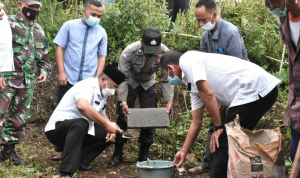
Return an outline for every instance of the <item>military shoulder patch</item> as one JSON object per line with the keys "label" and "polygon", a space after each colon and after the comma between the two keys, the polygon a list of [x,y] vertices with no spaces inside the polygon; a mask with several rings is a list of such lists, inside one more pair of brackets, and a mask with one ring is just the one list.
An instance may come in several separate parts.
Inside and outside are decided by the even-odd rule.
{"label": "military shoulder patch", "polygon": [[122,58],[124,59],[130,56],[129,55],[129,54],[127,50],[124,50],[122,54]]}

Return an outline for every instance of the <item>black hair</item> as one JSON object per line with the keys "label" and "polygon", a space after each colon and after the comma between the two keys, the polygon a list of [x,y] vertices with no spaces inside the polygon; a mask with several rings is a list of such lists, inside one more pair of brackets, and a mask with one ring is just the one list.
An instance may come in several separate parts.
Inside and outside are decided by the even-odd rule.
{"label": "black hair", "polygon": [[84,4],[84,8],[88,8],[92,5],[96,6],[97,7],[102,7],[102,5],[99,1],[95,0],[90,0],[86,1],[86,3]]}
{"label": "black hair", "polygon": [[161,56],[160,62],[160,66],[162,70],[167,70],[167,65],[172,64],[180,65],[179,64],[179,60],[182,55],[183,54],[177,51],[172,50],[170,51],[169,51],[165,53]]}
{"label": "black hair", "polygon": [[215,0],[201,0],[196,4],[196,8],[198,8],[204,5],[206,10],[208,10],[212,9],[217,10],[217,7],[215,2],[213,1]]}

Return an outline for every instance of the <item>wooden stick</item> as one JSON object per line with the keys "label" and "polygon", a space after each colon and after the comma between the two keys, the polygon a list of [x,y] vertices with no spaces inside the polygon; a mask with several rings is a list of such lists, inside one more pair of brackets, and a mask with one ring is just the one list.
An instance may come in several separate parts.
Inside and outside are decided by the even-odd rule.
{"label": "wooden stick", "polygon": [[[176,35],[189,37],[198,38],[202,38],[202,37],[190,35],[184,34],[176,33]],[[160,32],[163,34],[170,34],[168,33],[173,34],[175,33],[165,32]]]}
{"label": "wooden stick", "polygon": [[296,157],[295,155],[294,161],[293,163],[291,172],[289,178],[297,178],[299,174],[300,170],[300,140],[298,146],[296,153]]}
{"label": "wooden stick", "polygon": [[286,45],[284,44],[282,56],[282,60],[281,61],[279,73],[281,74],[282,69],[284,61],[285,49]]}
{"label": "wooden stick", "polygon": [[268,58],[276,61],[281,62],[281,61],[272,57],[268,56],[265,56]]}

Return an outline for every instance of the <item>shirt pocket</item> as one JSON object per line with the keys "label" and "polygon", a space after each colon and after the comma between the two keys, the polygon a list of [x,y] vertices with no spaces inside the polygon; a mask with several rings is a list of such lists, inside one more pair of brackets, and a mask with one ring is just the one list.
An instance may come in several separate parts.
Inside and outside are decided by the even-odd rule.
{"label": "shirt pocket", "polygon": [[144,60],[142,56],[139,56],[135,58],[131,64],[131,68],[135,71],[134,72],[140,73],[141,69],[144,65]]}
{"label": "shirt pocket", "polygon": [[151,73],[156,73],[158,71],[159,67],[159,63],[155,61],[152,65],[152,68]]}
{"label": "shirt pocket", "polygon": [[25,45],[25,39],[19,36],[15,35],[14,34],[12,38],[13,46],[13,51],[15,56],[22,55],[21,49],[22,51],[22,49]]}
{"label": "shirt pocket", "polygon": [[35,57],[40,60],[41,59],[42,59],[43,54],[44,44],[41,42],[34,42],[35,48]]}

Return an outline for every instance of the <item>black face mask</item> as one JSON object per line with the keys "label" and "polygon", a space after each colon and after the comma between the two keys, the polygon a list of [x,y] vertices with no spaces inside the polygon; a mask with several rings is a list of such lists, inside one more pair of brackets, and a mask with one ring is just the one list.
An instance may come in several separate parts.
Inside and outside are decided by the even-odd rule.
{"label": "black face mask", "polygon": [[34,10],[26,7],[24,6],[22,9],[22,13],[30,20],[35,20],[39,15],[39,11]]}
{"label": "black face mask", "polygon": [[[155,54],[150,54],[146,53],[145,55],[149,58],[153,56]],[[144,52],[143,46],[142,49]]]}
{"label": "black face mask", "polygon": [[155,54],[146,54],[149,59],[151,57]]}

